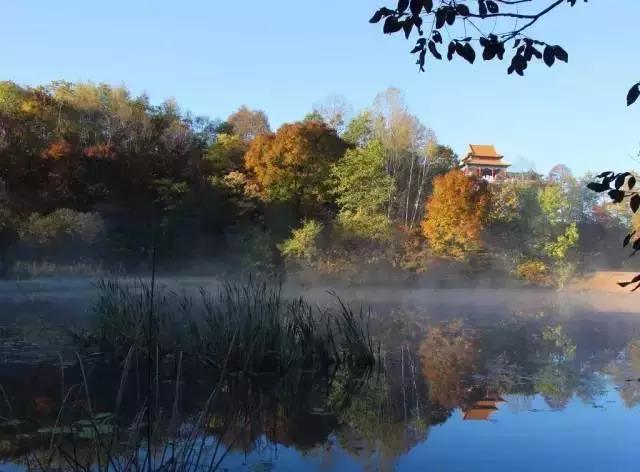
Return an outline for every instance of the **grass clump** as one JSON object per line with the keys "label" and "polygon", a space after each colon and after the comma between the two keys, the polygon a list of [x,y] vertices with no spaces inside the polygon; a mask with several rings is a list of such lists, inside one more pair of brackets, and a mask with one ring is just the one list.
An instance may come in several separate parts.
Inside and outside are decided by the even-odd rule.
{"label": "grass clump", "polygon": [[154,289],[144,281],[131,284],[114,281],[104,281],[97,284],[98,292],[93,307],[94,326],[90,336],[103,352],[111,352],[122,358],[134,346],[145,351],[150,343],[159,354],[183,352],[188,359],[201,361],[220,370],[225,362],[229,373],[262,374],[266,373],[283,374],[292,369],[321,370],[335,364],[374,365],[376,358],[376,352],[369,332],[368,323],[362,311],[357,315],[338,298],[335,309],[326,309],[312,305],[301,298],[289,300],[283,297],[280,287],[250,280],[245,283],[226,283],[214,294],[202,289],[197,297],[169,291],[159,286]]}

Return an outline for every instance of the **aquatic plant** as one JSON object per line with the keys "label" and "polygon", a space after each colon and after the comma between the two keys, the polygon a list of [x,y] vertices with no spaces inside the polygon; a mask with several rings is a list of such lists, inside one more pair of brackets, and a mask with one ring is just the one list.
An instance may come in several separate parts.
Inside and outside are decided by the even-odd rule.
{"label": "aquatic plant", "polygon": [[111,353],[122,359],[133,345],[142,350],[155,349],[160,356],[181,350],[191,360],[198,360],[219,369],[230,351],[228,371],[232,372],[259,373],[283,373],[294,368],[313,370],[324,369],[333,364],[344,362],[360,365],[374,365],[377,355],[366,318],[362,310],[357,315],[336,296],[337,309],[327,309],[313,306],[301,298],[288,300],[283,297],[280,286],[248,280],[247,282],[227,282],[214,294],[202,289],[198,298],[170,291],[160,286],[152,290],[150,285],[142,281],[131,284],[115,281],[102,281],[96,285],[98,293],[92,306],[93,328],[83,339],[97,344],[102,352]]}

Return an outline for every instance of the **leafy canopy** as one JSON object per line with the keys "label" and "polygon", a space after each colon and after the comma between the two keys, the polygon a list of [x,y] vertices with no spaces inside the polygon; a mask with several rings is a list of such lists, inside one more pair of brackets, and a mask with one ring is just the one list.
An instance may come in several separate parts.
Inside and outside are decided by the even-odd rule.
{"label": "leafy canopy", "polygon": [[436,177],[434,183],[434,191],[427,204],[426,215],[422,223],[423,234],[428,240],[435,254],[462,258],[469,251],[479,249],[481,245],[481,232],[485,224],[490,201],[485,182],[466,176],[461,170],[454,170],[446,174]]}
{"label": "leafy canopy", "polygon": [[336,132],[323,123],[316,121],[283,125],[275,134],[260,134],[253,140],[245,156],[245,166],[257,183],[261,197],[267,201],[275,200],[296,202],[303,206],[325,203],[329,200],[329,177],[331,165],[343,155],[347,147],[346,143],[339,138]]}

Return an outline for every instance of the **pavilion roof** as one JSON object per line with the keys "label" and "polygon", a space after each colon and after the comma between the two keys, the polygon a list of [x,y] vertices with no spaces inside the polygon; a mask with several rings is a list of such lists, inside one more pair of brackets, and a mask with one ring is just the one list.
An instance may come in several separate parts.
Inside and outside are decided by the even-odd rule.
{"label": "pavilion roof", "polygon": [[470,150],[469,154],[475,157],[480,157],[498,159],[500,159],[504,156],[497,152],[494,145],[483,145],[469,144]]}
{"label": "pavilion roof", "polygon": [[503,155],[498,153],[494,145],[483,145],[469,144],[470,151],[462,160],[463,165],[489,166],[498,167],[508,167],[511,165],[503,161]]}
{"label": "pavilion roof", "polygon": [[463,410],[463,420],[488,420],[492,414],[499,410],[497,404],[503,403],[504,399],[499,395],[493,395],[476,401],[469,407]]}
{"label": "pavilion roof", "polygon": [[463,412],[463,419],[466,420],[481,420],[479,421],[488,420],[490,416],[498,410],[496,407],[483,407],[481,408],[474,408],[467,410]]}

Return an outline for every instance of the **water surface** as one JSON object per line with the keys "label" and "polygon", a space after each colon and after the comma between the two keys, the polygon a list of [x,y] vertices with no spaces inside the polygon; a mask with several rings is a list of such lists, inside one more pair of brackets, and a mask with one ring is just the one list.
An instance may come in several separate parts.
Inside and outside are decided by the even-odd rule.
{"label": "water surface", "polygon": [[[312,470],[563,471],[636,471],[640,460],[637,434],[640,429],[640,317],[628,308],[629,302],[607,305],[599,297],[563,296],[557,292],[451,291],[404,291],[385,298],[383,290],[343,292],[352,303],[364,303],[372,309],[372,334],[383,346],[381,369],[350,370],[335,368],[328,376],[299,371],[284,378],[276,376],[231,379],[217,399],[213,416],[205,429],[204,457],[227,450],[219,470]],[[74,345],[58,329],[70,317],[78,330],[87,316],[77,305],[65,305],[69,299],[86,301],[91,286],[82,286],[80,291],[66,293],[57,287],[46,297],[22,299],[9,289],[14,316],[3,315],[0,381],[8,398],[0,409],[0,470],[28,470],[27,462],[47,450],[61,392],[61,362],[66,388],[80,380]],[[160,394],[160,405],[166,413],[174,408],[175,392],[179,390],[179,416],[185,428],[192,424],[215,383],[213,374],[206,370],[185,371],[177,389],[171,357],[167,359]],[[122,366],[91,359],[87,353],[93,410],[108,415],[113,411]],[[136,413],[134,385],[126,392],[132,408],[122,408],[123,423],[131,422]],[[330,303],[323,290],[307,291],[321,303]],[[80,397],[73,407],[78,419],[86,407]],[[76,446],[90,450],[93,432]]]}

